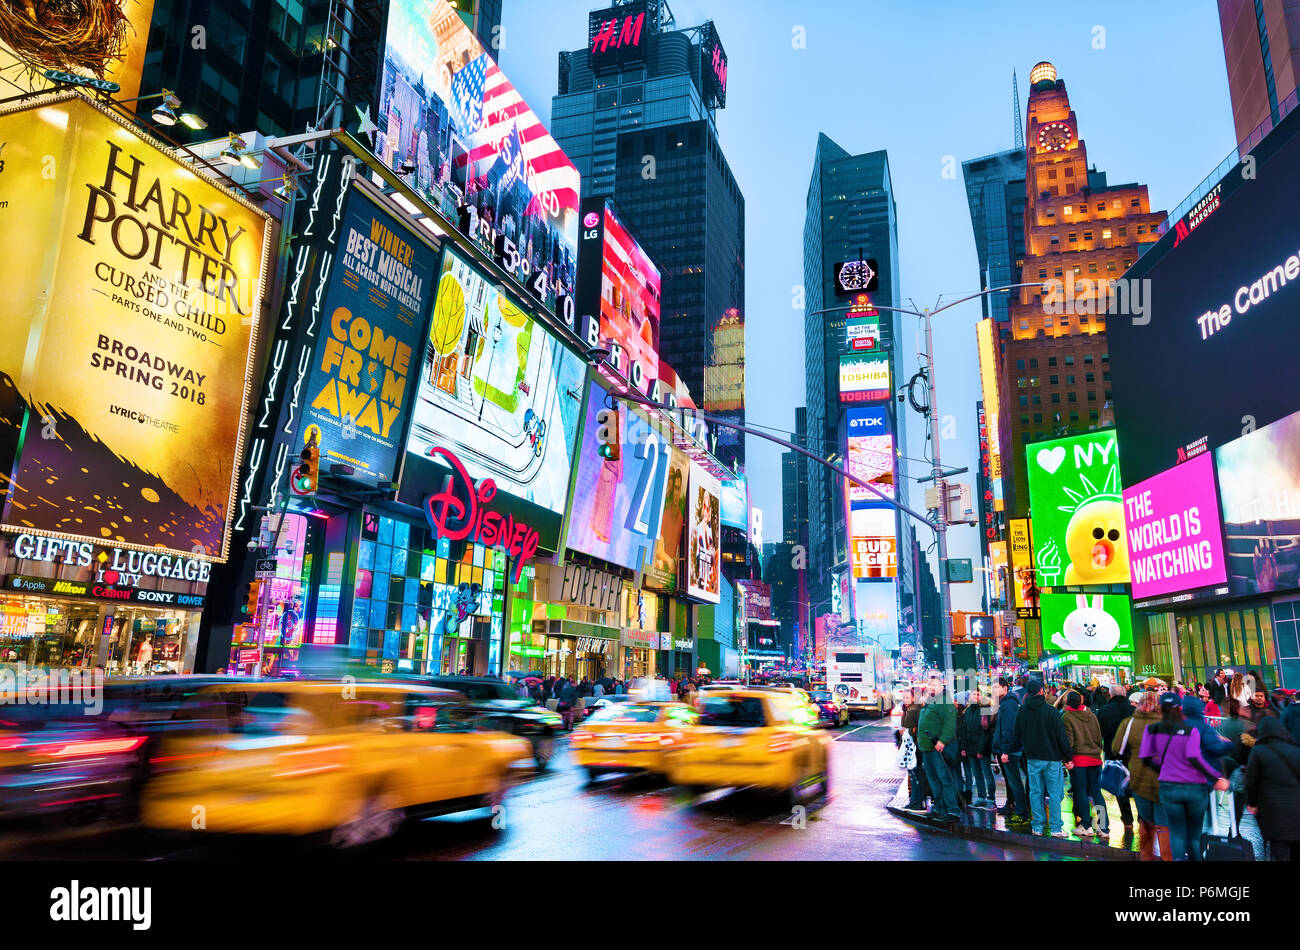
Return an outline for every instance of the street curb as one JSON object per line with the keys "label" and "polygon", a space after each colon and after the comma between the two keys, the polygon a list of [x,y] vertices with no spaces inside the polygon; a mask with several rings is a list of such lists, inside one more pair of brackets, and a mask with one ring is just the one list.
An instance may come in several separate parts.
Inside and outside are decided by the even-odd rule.
{"label": "street curb", "polygon": [[886,806],[887,810],[897,817],[923,828],[973,840],[1037,851],[1049,851],[1080,858],[1119,861],[1137,861],[1137,852],[1091,842],[1038,836],[954,822],[946,822],[915,814],[902,810],[909,797],[907,782],[903,781],[896,796]]}

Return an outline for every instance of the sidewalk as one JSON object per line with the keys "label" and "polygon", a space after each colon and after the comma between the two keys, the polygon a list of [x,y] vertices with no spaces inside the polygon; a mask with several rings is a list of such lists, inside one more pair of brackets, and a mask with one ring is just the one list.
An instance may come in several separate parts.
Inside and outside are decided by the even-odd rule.
{"label": "sidewalk", "polygon": [[[1138,860],[1137,822],[1132,830],[1125,829],[1114,799],[1105,794],[1110,831],[1109,836],[1073,836],[1061,839],[1035,835],[1025,830],[1013,830],[1007,826],[1006,819],[993,808],[966,808],[961,822],[945,822],[903,810],[909,799],[908,782],[905,776],[898,792],[886,807],[893,814],[920,827],[1000,845],[1063,853],[1085,859],[1118,860]],[[1074,825],[1073,800],[1067,791],[1061,806],[1063,828],[1070,833]],[[1007,800],[1004,781],[998,775],[996,800],[1001,804]]]}

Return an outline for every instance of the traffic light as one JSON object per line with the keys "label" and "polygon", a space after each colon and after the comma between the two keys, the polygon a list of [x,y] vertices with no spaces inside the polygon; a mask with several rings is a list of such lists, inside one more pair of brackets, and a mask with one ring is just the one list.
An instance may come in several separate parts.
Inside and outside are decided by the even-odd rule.
{"label": "traffic light", "polygon": [[242,609],[243,613],[251,618],[257,615],[260,597],[260,582],[255,580],[251,582],[246,586],[245,597],[245,604]]}
{"label": "traffic light", "polygon": [[319,475],[320,449],[314,440],[308,442],[302,449],[299,465],[292,475],[292,488],[295,493],[301,495],[313,495],[317,490]]}
{"label": "traffic light", "polygon": [[597,420],[599,427],[597,435],[599,444],[598,455],[603,459],[609,461],[618,461],[621,457],[619,422],[619,415],[617,409],[601,409],[597,416]]}

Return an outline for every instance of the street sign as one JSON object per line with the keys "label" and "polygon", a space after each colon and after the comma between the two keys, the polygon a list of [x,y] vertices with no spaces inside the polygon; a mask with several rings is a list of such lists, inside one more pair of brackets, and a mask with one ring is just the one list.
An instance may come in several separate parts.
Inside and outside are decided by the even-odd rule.
{"label": "street sign", "polygon": [[971,559],[948,559],[946,563],[949,583],[973,583],[973,568]]}
{"label": "street sign", "polygon": [[261,559],[257,561],[255,571],[255,576],[258,580],[275,578],[277,571],[277,561],[272,557],[267,559]]}

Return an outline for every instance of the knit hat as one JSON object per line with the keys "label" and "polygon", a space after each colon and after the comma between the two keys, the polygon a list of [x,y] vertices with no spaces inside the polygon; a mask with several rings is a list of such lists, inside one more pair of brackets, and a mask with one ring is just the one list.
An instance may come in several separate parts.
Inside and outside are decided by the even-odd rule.
{"label": "knit hat", "polygon": [[1042,681],[1031,678],[1026,682],[1025,687],[1026,694],[1030,696],[1041,694],[1043,687]]}

